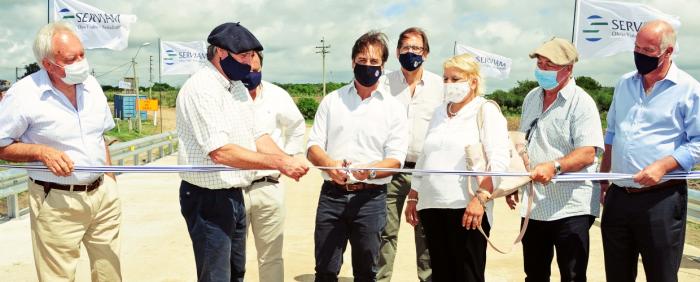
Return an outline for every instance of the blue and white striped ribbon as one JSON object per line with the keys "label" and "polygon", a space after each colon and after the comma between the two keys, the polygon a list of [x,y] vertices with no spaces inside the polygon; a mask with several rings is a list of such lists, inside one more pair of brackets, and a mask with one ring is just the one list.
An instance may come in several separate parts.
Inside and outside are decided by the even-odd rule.
{"label": "blue and white striped ribbon", "polygon": [[[152,166],[74,166],[74,172],[111,173],[165,173],[188,172],[211,172],[248,170],[219,165],[180,165]],[[489,172],[462,170],[445,170],[378,168],[357,168],[335,167],[312,166],[313,168],[322,169],[333,169],[349,171],[358,170],[367,170],[384,171],[417,174],[448,174],[470,176],[483,176],[512,177],[529,176],[529,173],[497,172]],[[621,173],[564,173],[554,177],[553,181],[613,180],[628,179],[632,179],[634,175]],[[667,174],[661,179],[666,180],[679,180],[700,179],[700,171],[692,171],[688,172],[676,172]],[[38,164],[0,164],[0,168],[8,168],[23,169],[31,171],[49,171],[46,166]]]}

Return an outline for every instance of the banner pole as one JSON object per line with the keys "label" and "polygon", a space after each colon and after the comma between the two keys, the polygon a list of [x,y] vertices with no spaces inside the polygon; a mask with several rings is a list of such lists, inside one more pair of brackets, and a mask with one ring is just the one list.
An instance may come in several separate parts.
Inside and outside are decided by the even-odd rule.
{"label": "banner pole", "polygon": [[52,0],[47,0],[47,24],[51,23],[50,22],[50,1]]}
{"label": "banner pole", "polygon": [[161,39],[159,36],[158,41],[158,65],[159,63],[158,70],[158,82],[161,83],[162,83],[161,78],[162,65],[161,52],[162,54],[161,45]]}
{"label": "banner pole", "polygon": [[574,0],[574,15],[573,19],[572,36],[572,43],[576,48],[576,36],[578,25],[579,2],[579,0]]}
{"label": "banner pole", "polygon": [[457,41],[454,42],[453,52],[453,56],[457,55],[456,54],[456,49]]}

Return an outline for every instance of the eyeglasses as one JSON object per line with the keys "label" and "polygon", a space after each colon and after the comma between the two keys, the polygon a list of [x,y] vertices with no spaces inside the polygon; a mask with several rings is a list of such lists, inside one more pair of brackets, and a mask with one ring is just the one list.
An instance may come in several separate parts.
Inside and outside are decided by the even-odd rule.
{"label": "eyeglasses", "polygon": [[401,53],[404,53],[413,51],[417,54],[421,54],[423,52],[424,48],[425,47],[419,46],[409,45],[405,45],[400,48]]}
{"label": "eyeglasses", "polygon": [[536,130],[537,125],[539,118],[535,118],[531,123],[529,128],[526,132],[525,134],[526,136],[526,140],[530,143],[531,138],[533,134],[534,130]]}

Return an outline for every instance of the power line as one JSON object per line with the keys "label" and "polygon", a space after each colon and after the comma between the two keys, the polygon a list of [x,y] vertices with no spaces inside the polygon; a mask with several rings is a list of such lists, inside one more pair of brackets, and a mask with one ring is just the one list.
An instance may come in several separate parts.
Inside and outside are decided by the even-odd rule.
{"label": "power line", "polygon": [[99,78],[111,73],[122,67],[126,66],[126,65],[131,63],[132,62],[127,62],[123,64],[113,68],[108,71],[97,76],[95,77],[98,78]]}

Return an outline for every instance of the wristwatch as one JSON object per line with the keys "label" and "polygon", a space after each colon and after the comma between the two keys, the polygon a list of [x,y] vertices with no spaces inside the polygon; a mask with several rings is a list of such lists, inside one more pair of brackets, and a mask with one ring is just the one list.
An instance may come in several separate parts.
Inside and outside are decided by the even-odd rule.
{"label": "wristwatch", "polygon": [[371,170],[369,173],[369,179],[375,179],[376,177],[376,170]]}
{"label": "wristwatch", "polygon": [[561,164],[556,160],[554,161],[553,162],[555,170],[555,174],[558,175],[562,173],[561,168]]}

